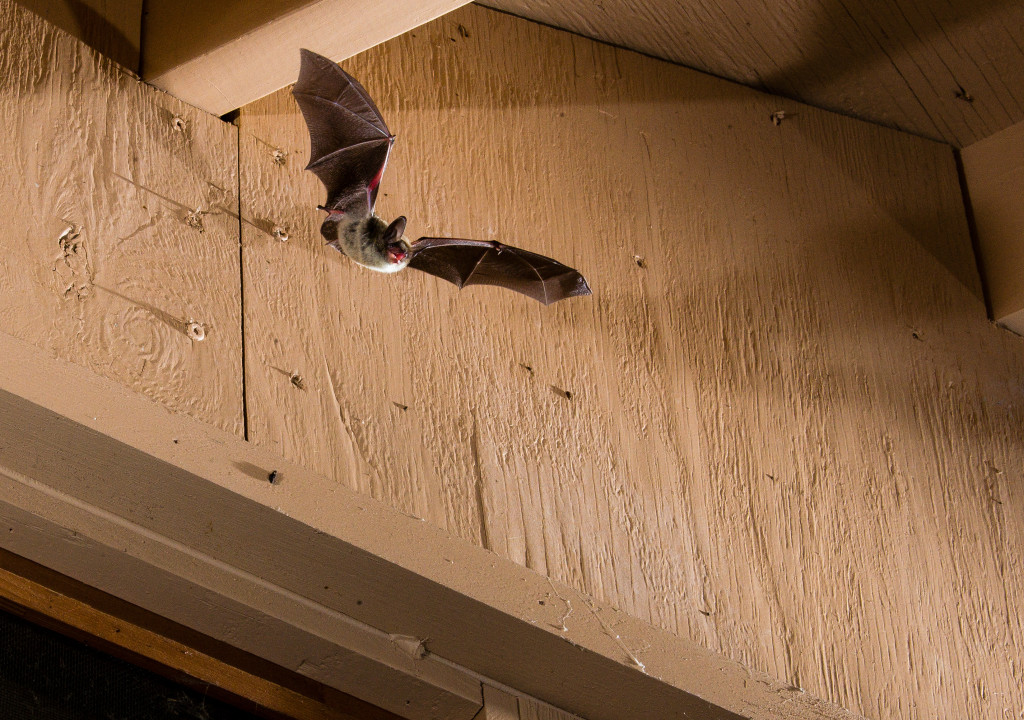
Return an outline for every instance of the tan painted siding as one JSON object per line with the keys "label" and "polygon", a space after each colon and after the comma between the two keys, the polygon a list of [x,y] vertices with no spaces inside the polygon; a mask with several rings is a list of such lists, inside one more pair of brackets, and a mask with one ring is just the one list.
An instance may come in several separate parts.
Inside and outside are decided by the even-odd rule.
{"label": "tan painted siding", "polygon": [[9,130],[0,135],[4,172],[0,174],[0,197],[6,216],[0,239],[0,321],[4,331],[121,382],[174,409],[236,432],[242,432],[241,350],[237,205],[237,145],[235,129],[131,78],[108,60],[9,1],[0,2],[0,124]]}
{"label": "tan painted siding", "polygon": [[[318,231],[323,189],[303,167],[308,149],[305,127],[291,96],[283,91],[242,109],[243,265],[251,438],[364,492],[716,650],[874,718],[999,717],[1024,707],[1021,623],[1024,472],[1024,344],[985,320],[954,164],[948,147],[774,98],[713,78],[472,6],[343,63],[371,92],[398,138],[377,208],[383,215],[410,214],[409,232],[498,239],[560,258],[585,272],[595,296],[546,307],[499,289],[454,287],[414,271],[397,276],[372,275],[323,247]],[[571,614],[588,612],[583,599],[553,595],[547,601]]]}

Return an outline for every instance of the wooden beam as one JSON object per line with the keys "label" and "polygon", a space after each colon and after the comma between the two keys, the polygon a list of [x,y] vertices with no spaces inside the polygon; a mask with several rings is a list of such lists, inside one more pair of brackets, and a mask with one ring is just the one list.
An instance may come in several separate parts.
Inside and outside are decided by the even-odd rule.
{"label": "wooden beam", "polygon": [[193,105],[219,116],[294,82],[298,72],[300,47],[307,47],[336,60],[344,59],[414,28],[464,4],[470,0],[403,0],[384,3],[374,0],[234,0],[217,3],[204,3],[193,0],[150,0],[144,22],[145,43],[142,52],[142,75],[148,82]]}
{"label": "wooden beam", "polygon": [[992,316],[994,321],[1024,336],[1024,121],[963,149],[961,156],[965,182],[975,230],[979,262]]}
{"label": "wooden beam", "polygon": [[472,718],[482,706],[480,680],[486,678],[593,720],[635,716],[639,709],[658,718],[848,718],[852,715],[616,610],[295,465],[220,430],[171,413],[123,387],[1,334],[0,349],[6,368],[0,379],[0,528],[0,546],[204,634],[408,718]]}
{"label": "wooden beam", "polygon": [[340,697],[326,688],[253,658],[242,658],[229,646],[196,635],[161,618],[6,551],[0,550],[0,608],[190,687],[201,687],[206,693],[256,714],[300,720],[399,720],[398,716],[379,709],[350,696]]}

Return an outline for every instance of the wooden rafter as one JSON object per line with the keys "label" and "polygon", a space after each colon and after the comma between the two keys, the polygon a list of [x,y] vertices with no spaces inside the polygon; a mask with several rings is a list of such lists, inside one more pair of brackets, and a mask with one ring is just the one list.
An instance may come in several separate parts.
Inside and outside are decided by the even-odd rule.
{"label": "wooden rafter", "polygon": [[338,61],[414,28],[464,4],[470,0],[405,0],[383,3],[376,0],[234,0],[230,2],[204,3],[193,0],[154,0],[148,3],[143,29],[142,74],[148,82],[197,107],[219,116],[295,81],[298,69],[298,48],[307,47]]}

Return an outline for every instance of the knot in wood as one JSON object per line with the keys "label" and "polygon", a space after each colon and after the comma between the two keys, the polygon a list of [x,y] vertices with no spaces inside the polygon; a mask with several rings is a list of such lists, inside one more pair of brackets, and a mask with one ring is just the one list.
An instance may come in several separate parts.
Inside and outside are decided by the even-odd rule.
{"label": "knot in wood", "polygon": [[196,209],[187,213],[185,218],[185,222],[188,226],[198,230],[201,234],[205,230],[202,216],[206,213],[200,208],[196,208]]}

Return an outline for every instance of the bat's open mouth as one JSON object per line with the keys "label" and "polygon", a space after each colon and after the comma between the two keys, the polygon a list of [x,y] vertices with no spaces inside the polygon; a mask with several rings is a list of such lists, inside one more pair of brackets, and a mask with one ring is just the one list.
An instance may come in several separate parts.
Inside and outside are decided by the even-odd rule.
{"label": "bat's open mouth", "polygon": [[390,263],[401,263],[407,256],[407,251],[400,245],[396,244],[388,246],[387,251],[387,258]]}

